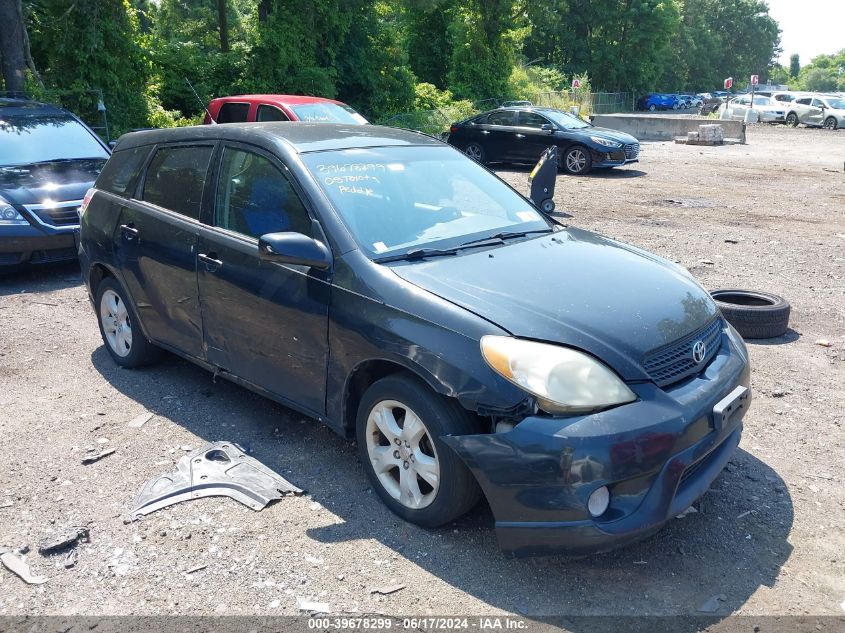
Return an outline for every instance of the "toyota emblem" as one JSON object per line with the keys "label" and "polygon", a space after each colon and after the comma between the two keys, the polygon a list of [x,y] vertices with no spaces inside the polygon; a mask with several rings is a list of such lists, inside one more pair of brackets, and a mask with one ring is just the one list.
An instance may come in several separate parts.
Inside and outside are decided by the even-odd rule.
{"label": "toyota emblem", "polygon": [[704,359],[706,354],[706,346],[704,342],[699,340],[693,345],[692,352],[692,357],[695,363],[697,364],[701,363]]}

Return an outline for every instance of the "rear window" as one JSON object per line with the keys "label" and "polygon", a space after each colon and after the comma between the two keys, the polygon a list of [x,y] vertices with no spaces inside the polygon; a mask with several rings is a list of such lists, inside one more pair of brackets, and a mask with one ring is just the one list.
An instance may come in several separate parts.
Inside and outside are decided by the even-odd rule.
{"label": "rear window", "polygon": [[217,119],[217,123],[233,123],[246,122],[248,117],[249,107],[250,107],[248,103],[224,103],[221,107]]}
{"label": "rear window", "polygon": [[114,152],[103,169],[95,184],[96,188],[129,198],[133,193],[134,185],[137,181],[136,176],[149,153],[150,146],[133,148],[129,150],[122,150]]}
{"label": "rear window", "polygon": [[213,146],[179,146],[177,147],[165,147],[158,149],[147,170],[142,197],[145,201],[195,219],[199,219],[204,184],[213,149]]}

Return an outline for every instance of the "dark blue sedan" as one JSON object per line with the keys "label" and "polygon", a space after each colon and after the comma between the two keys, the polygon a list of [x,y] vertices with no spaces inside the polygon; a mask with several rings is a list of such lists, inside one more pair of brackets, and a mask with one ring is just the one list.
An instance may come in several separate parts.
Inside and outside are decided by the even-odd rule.
{"label": "dark blue sedan", "polygon": [[447,142],[456,147],[478,162],[485,164],[498,162],[534,164],[548,147],[556,145],[560,169],[572,175],[583,175],[595,168],[607,168],[625,165],[639,160],[640,145],[637,139],[629,134],[610,129],[597,127],[575,115],[554,108],[532,107],[499,108],[451,125]]}
{"label": "dark blue sedan", "polygon": [[484,496],[493,510],[501,548],[521,554],[595,551],[614,547],[652,533],[704,493],[734,453],[750,401],[748,356],[741,338],[723,319],[710,296],[684,269],[657,256],[589,232],[558,225],[491,172],[453,148],[427,136],[379,126],[261,123],[138,132],[122,137],[83,207],[80,260],[106,349],[116,363],[129,369],[153,362],[162,348],[323,422],[342,435],[356,439],[363,467],[386,505],[403,519],[428,527],[442,526],[470,510]]}

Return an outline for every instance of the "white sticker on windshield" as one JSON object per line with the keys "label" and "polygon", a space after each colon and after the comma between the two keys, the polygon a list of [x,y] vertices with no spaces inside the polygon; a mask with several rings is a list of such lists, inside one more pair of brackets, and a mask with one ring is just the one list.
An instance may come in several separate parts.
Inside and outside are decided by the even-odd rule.
{"label": "white sticker on windshield", "polygon": [[373,244],[376,253],[380,253],[384,252],[389,249],[388,248],[385,243],[381,242],[377,242]]}
{"label": "white sticker on windshield", "polygon": [[517,217],[523,221],[528,222],[533,221],[537,219],[536,214],[530,211],[521,211],[516,213]]}

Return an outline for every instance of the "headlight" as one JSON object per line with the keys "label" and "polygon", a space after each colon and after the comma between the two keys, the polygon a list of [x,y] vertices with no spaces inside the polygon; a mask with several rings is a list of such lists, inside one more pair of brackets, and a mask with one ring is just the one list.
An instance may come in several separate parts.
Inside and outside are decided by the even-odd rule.
{"label": "headlight", "polygon": [[26,225],[30,223],[0,196],[0,225]]}
{"label": "headlight", "polygon": [[591,356],[570,348],[500,336],[484,336],[481,340],[482,355],[490,367],[509,381],[535,396],[543,410],[553,414],[573,414],[591,412],[634,401],[637,397],[612,370]]}
{"label": "headlight", "polygon": [[590,136],[591,140],[596,143],[602,145],[606,147],[614,148],[618,148],[622,147],[622,143],[595,136]]}

